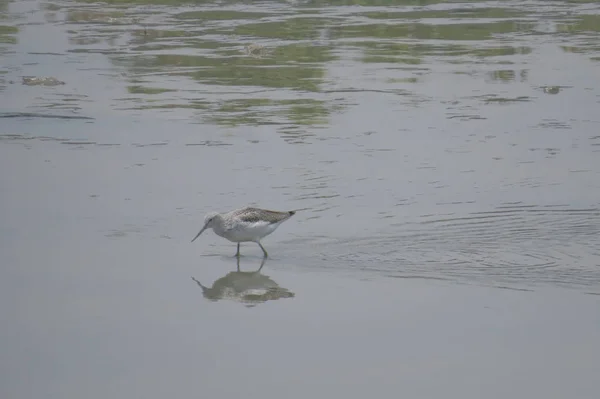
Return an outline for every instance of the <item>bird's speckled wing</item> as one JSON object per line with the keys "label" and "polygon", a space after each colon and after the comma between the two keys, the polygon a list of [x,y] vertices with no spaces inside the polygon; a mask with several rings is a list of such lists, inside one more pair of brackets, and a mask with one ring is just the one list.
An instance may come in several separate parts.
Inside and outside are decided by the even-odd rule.
{"label": "bird's speckled wing", "polygon": [[235,211],[233,216],[244,222],[249,223],[266,222],[270,224],[278,223],[288,219],[295,214],[295,211],[281,212],[262,209],[258,208],[248,207]]}

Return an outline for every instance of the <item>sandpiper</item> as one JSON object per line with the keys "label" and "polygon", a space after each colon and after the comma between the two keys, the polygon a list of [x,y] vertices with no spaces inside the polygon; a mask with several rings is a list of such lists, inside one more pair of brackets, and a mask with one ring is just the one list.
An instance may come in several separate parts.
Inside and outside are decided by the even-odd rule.
{"label": "sandpiper", "polygon": [[221,214],[216,212],[211,212],[206,215],[204,221],[204,226],[191,242],[193,242],[202,232],[211,227],[216,234],[229,240],[237,243],[237,251],[235,256],[240,257],[240,242],[256,242],[260,247],[264,253],[264,257],[268,257],[268,253],[260,242],[261,239],[275,231],[281,223],[287,220],[297,212],[295,211],[280,212],[250,207],[246,207]]}

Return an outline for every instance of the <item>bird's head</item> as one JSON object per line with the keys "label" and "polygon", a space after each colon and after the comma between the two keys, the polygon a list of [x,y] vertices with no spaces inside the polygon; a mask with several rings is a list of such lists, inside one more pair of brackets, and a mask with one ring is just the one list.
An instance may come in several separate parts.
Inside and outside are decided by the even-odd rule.
{"label": "bird's head", "polygon": [[192,240],[192,242],[200,236],[202,232],[209,228],[213,228],[214,226],[215,221],[219,214],[216,212],[211,212],[207,213],[204,219],[204,225],[203,227],[197,235]]}

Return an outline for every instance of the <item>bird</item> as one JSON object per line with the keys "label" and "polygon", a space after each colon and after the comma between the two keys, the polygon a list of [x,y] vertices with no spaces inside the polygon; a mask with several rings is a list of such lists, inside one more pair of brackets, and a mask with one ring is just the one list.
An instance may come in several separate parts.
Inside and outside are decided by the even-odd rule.
{"label": "bird", "polygon": [[263,209],[248,206],[243,208],[238,209],[225,213],[211,212],[207,213],[204,219],[204,225],[197,235],[190,242],[194,241],[207,229],[212,228],[217,235],[237,243],[237,248],[236,257],[240,257],[240,243],[245,242],[256,242],[262,250],[265,258],[269,256],[260,240],[273,232],[285,221],[292,217],[297,211],[290,211],[282,212]]}

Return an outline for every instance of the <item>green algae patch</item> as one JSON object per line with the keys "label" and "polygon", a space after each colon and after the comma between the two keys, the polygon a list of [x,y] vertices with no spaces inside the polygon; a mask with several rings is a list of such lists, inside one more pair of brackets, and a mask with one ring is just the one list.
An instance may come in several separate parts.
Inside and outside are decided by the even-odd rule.
{"label": "green algae patch", "polygon": [[335,107],[328,105],[325,101],[310,99],[275,100],[264,98],[256,98],[252,99],[235,99],[222,102],[217,108],[213,109],[206,120],[219,125],[234,126],[249,125],[253,126],[268,125],[282,125],[311,126],[324,125],[328,123],[328,117]]}
{"label": "green algae patch", "polygon": [[139,85],[134,85],[132,86],[128,86],[127,89],[129,93],[134,94],[149,94],[147,95],[161,94],[167,92],[171,92],[176,91],[178,90],[159,88],[147,87]]}
{"label": "green algae patch", "polygon": [[338,21],[337,19],[313,17],[301,17],[297,18],[292,18],[282,21],[254,23],[237,26],[234,30],[233,34],[257,37],[270,38],[276,38],[290,40],[300,40],[317,39],[320,34],[319,30],[327,26],[330,26]]}
{"label": "green algae patch", "polygon": [[367,12],[360,14],[372,19],[408,19],[412,20],[433,18],[438,19],[466,18],[497,19],[513,18],[525,15],[524,13],[513,9],[501,8],[480,7],[478,8],[461,8],[445,10],[427,10],[417,11],[395,12]]}
{"label": "green algae patch", "polygon": [[182,20],[236,20],[259,19],[274,15],[274,14],[255,12],[247,12],[228,10],[207,10],[205,11],[194,11],[184,12],[174,15],[174,18]]}
{"label": "green algae patch", "polygon": [[[499,21],[501,22],[479,23],[466,23],[439,25],[432,25],[416,23],[400,24],[393,25],[387,24],[376,24],[354,25],[339,26],[332,28],[332,36],[337,39],[352,38],[375,38],[390,39],[399,38],[449,40],[488,40],[497,34],[504,34],[517,32],[526,29],[529,25],[522,22],[510,21]],[[533,27],[532,23],[529,27]]]}

